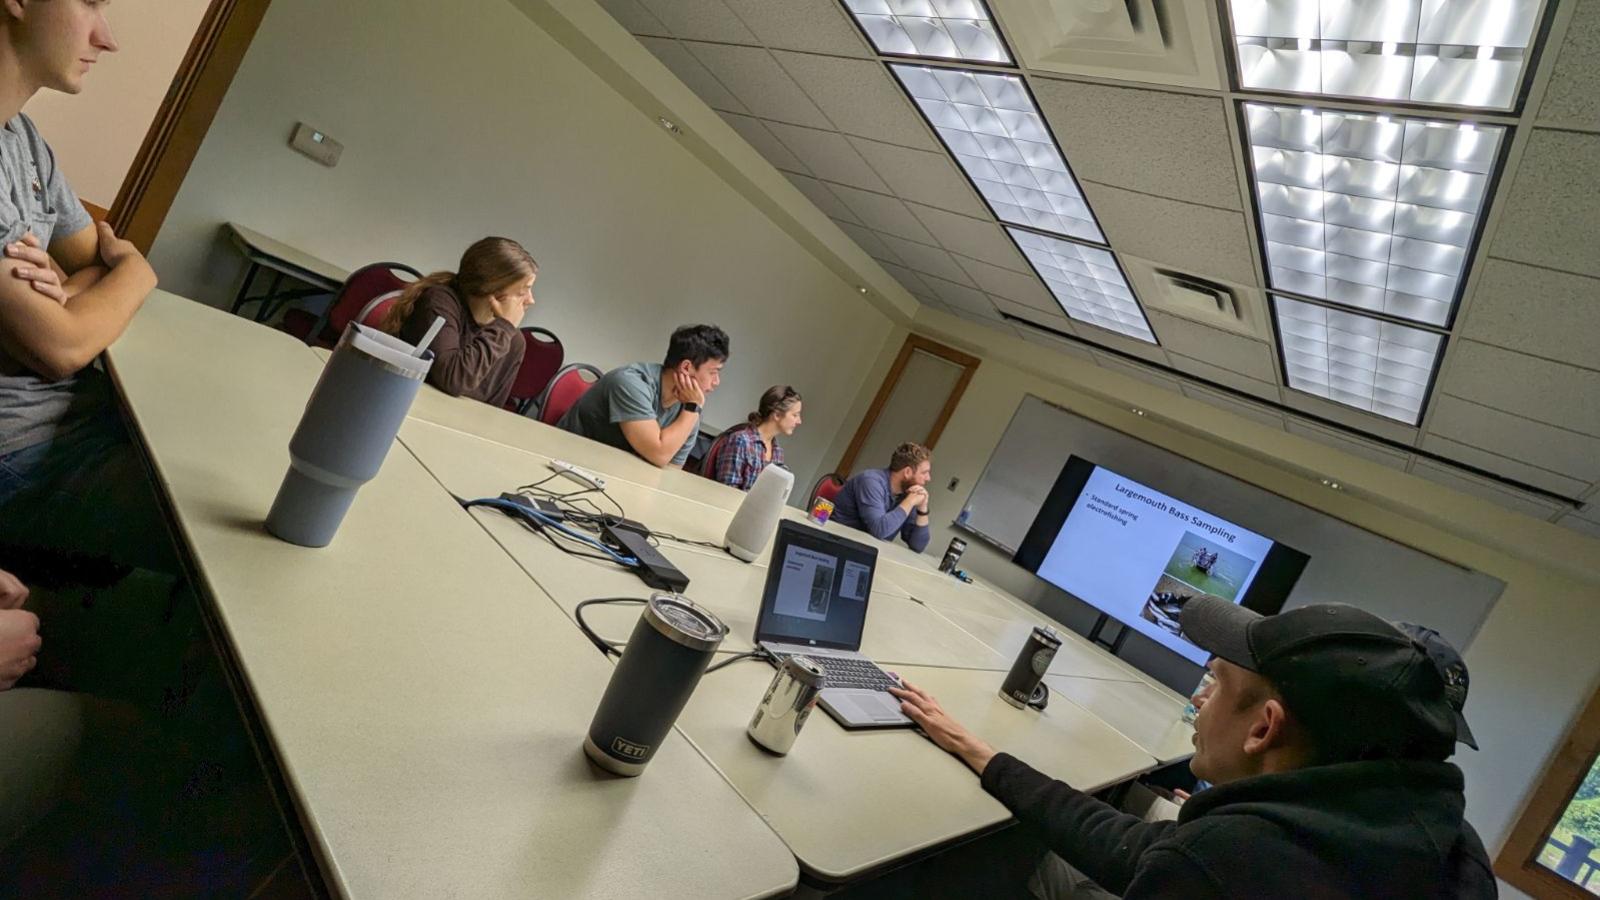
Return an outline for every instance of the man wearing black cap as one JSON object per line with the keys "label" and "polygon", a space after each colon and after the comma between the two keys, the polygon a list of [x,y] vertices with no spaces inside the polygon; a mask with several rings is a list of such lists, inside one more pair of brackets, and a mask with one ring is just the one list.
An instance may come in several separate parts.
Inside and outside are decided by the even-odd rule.
{"label": "man wearing black cap", "polygon": [[1458,740],[1477,748],[1461,714],[1468,685],[1466,667],[1454,649],[1430,629],[1394,624],[1345,604],[1318,604],[1267,617],[1215,598],[1197,597],[1181,613],[1182,635],[1215,655],[1210,665],[1217,682],[1195,723],[1193,774],[1214,785],[1186,801],[1176,822],[1147,823],[1048,777],[980,740],[944,713],[934,698],[911,685],[897,691],[904,711],[941,747],[958,756],[980,775],[983,786],[1053,850],[1029,885],[1038,896],[1094,896],[1096,888],[1077,879],[1080,872],[1106,892],[1127,897],[1295,897],[1495,897],[1498,890],[1481,840],[1463,817],[1463,774],[1446,760]]}

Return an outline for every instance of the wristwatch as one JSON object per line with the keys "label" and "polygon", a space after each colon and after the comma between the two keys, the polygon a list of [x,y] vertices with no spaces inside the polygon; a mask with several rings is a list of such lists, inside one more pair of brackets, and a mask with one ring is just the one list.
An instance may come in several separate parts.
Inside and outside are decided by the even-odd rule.
{"label": "wristwatch", "polygon": [[701,409],[700,404],[690,401],[684,401],[682,404],[682,408],[686,411],[698,414]]}

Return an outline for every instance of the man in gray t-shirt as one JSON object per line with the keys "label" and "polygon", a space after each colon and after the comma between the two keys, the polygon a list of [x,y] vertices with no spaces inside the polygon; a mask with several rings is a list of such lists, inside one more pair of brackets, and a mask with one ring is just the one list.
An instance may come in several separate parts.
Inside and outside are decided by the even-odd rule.
{"label": "man in gray t-shirt", "polygon": [[728,336],[719,328],[708,324],[679,327],[673,334],[663,364],[637,362],[609,371],[576,402],[558,422],[561,428],[611,446],[630,451],[656,466],[681,468],[693,446],[704,398],[720,384],[720,373],[729,355]]}
{"label": "man in gray t-shirt", "polygon": [[93,365],[96,359],[123,331],[157,281],[139,250],[102,224],[95,226],[57,166],[55,156],[21,108],[40,86],[77,94],[96,57],[117,48],[101,11],[86,4],[25,4],[20,12],[0,14],[0,186],[0,426],[0,545],[72,550],[171,571],[173,564],[163,521],[139,459],[121,423],[108,378]]}

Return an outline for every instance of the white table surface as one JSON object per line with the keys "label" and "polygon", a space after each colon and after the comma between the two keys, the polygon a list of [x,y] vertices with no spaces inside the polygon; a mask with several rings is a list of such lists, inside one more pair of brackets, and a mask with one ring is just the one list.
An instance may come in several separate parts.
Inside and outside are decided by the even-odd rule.
{"label": "white table surface", "polygon": [[289,274],[298,274],[295,270],[313,275],[335,286],[342,284],[351,273],[346,268],[322,259],[300,249],[237,223],[228,223],[227,227],[232,233],[235,241],[251,261],[279,271],[289,267]]}
{"label": "white table surface", "polygon": [[[583,757],[579,745],[611,670],[538,586],[462,512],[412,456],[397,446],[359,497],[331,547],[313,550],[280,542],[261,526],[286,465],[288,439],[319,371],[316,358],[285,334],[158,291],[110,351],[111,366],[197,568],[212,616],[233,654],[332,891],[349,897],[446,896],[754,896],[786,892],[798,878],[794,858],[769,828],[686,740],[674,732],[641,778],[624,780],[598,772]],[[714,821],[716,840],[697,838]]]}

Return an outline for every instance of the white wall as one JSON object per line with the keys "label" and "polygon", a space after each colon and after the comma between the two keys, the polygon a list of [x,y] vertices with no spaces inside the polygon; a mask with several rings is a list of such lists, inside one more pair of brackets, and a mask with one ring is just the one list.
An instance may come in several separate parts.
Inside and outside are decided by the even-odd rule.
{"label": "white wall", "polygon": [[51,145],[64,171],[82,199],[109,210],[211,0],[137,0],[106,6],[107,18],[120,50],[103,56],[90,72],[81,95],[72,96],[42,90],[24,108]]}
{"label": "white wall", "polygon": [[[426,271],[453,267],[465,245],[488,233],[522,240],[542,265],[528,322],[560,334],[570,359],[610,367],[637,359],[659,360],[672,327],[691,321],[713,321],[731,333],[733,356],[706,420],[721,427],[741,421],[769,384],[792,383],[806,396],[805,423],[785,449],[800,482],[809,485],[850,404],[890,327],[888,320],[663,130],[507,2],[476,2],[470,15],[447,12],[434,0],[340,2],[274,0],[151,252],[163,288],[219,306],[230,302],[242,273],[241,259],[219,236],[223,222],[237,221],[345,267],[392,258]],[[346,145],[338,168],[324,168],[287,148],[290,130],[303,119]]]}
{"label": "white wall", "polygon": [[[1467,774],[1467,814],[1493,855],[1497,851],[1524,800],[1571,721],[1598,686],[1600,660],[1600,542],[1252,422],[1032,344],[977,329],[959,319],[925,309],[913,330],[979,355],[983,360],[934,452],[932,553],[941,553],[954,531],[949,524],[971,491],[1023,396],[1031,393],[1072,408],[1075,412],[1348,522],[1504,581],[1507,587],[1465,655],[1473,679],[1466,713],[1483,750],[1464,750],[1454,759]],[[1032,602],[1044,604],[1055,590],[979,541],[972,541],[963,565]],[[858,417],[901,346],[899,337],[886,341],[855,405]],[[1497,541],[1474,540],[1435,525],[1421,512],[1410,516],[1395,511],[1400,505],[1470,523],[1475,531],[1500,535]],[[1259,455],[1249,455],[1198,435],[1190,420],[1255,446]],[[1334,472],[1358,493],[1334,493],[1298,469],[1305,466]],[[1546,556],[1571,558],[1583,572],[1561,573]],[[1362,484],[1382,493],[1383,503],[1360,495]],[[1151,414],[1140,418],[1128,409],[1135,404]],[[946,489],[952,475],[961,479],[956,491]],[[1519,895],[1502,884],[1503,896]]]}

